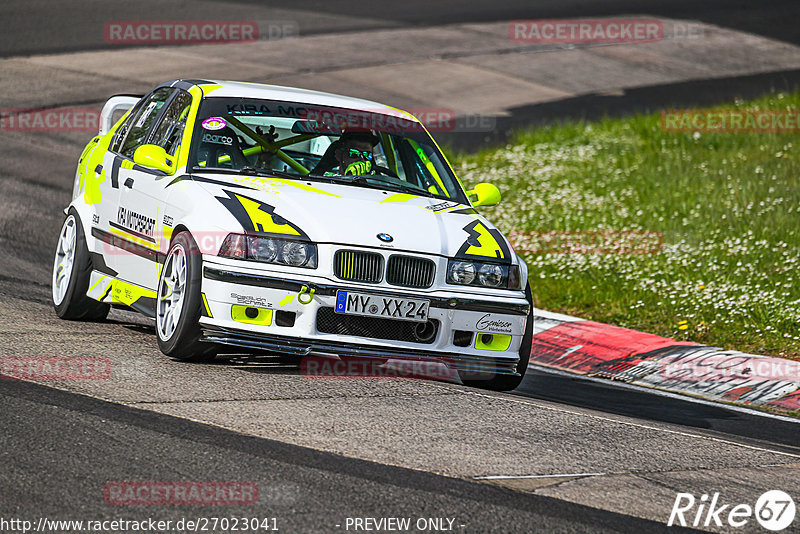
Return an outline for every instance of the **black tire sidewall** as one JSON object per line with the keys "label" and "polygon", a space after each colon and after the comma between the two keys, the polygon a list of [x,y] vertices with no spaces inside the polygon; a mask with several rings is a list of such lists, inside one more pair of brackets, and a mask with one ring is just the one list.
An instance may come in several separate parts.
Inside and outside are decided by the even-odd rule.
{"label": "black tire sidewall", "polygon": [[[75,248],[68,287],[60,304],[56,304],[52,293],[53,289],[52,285],[53,281],[51,272],[51,298],[56,314],[63,319],[76,318],[85,312],[81,307],[86,299],[86,291],[88,290],[90,269],[90,260],[82,223],[80,217],[74,208],[70,208],[60,228],[59,235],[59,242],[65,224],[70,218],[74,218],[76,235]],[[57,254],[58,242],[55,249]],[[55,269],[55,256],[53,268]]]}
{"label": "black tire sidewall", "polygon": [[526,286],[525,293],[526,299],[530,305],[530,309],[526,323],[526,327],[522,342],[521,342],[519,354],[520,360],[517,367],[517,370],[523,377],[527,369],[530,359],[532,344],[534,321],[534,313],[532,293],[529,282]]}
{"label": "black tire sidewall", "polygon": [[518,375],[495,375],[476,373],[459,373],[464,384],[468,386],[497,391],[509,391],[515,389],[522,381],[527,370],[530,359],[532,344],[534,321],[532,291],[528,282],[525,291],[526,299],[530,306],[525,329],[519,350],[519,361],[517,365],[517,371]]}

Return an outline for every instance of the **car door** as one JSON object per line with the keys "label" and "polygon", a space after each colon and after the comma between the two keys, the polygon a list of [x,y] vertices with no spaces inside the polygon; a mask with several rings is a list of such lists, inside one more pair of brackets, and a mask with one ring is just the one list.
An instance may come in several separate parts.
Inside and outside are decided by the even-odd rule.
{"label": "car door", "polygon": [[127,254],[120,255],[116,267],[119,278],[149,289],[156,289],[161,266],[159,251],[165,252],[169,242],[162,243],[164,237],[160,229],[165,218],[166,199],[168,195],[167,186],[171,181],[171,173],[148,168],[133,162],[133,156],[137,148],[145,144],[161,146],[173,162],[177,160],[182,144],[186,122],[192,102],[192,96],[184,90],[176,89],[162,106],[148,131],[135,146],[131,144],[123,149],[122,154],[125,158],[119,169],[119,180],[121,187],[117,224],[137,246],[132,246]]}
{"label": "car door", "polygon": [[108,268],[113,264],[114,257],[120,253],[114,242],[110,223],[116,220],[119,197],[119,187],[116,175],[111,176],[115,158],[115,152],[124,140],[133,118],[141,109],[148,95],[137,102],[128,114],[128,118],[115,131],[109,144],[103,144],[99,135],[87,147],[81,157],[79,167],[84,184],[83,199],[86,204],[91,207],[91,232],[90,251],[97,254],[93,259],[94,268],[106,274],[113,274],[114,271]]}
{"label": "car door", "polygon": [[[137,148],[145,144],[154,131],[162,112],[177,90],[168,86],[157,89],[143,99],[123,125],[121,135],[112,143],[104,165],[114,196],[113,208],[109,214],[109,230],[113,247],[106,259],[107,265],[117,273],[117,278],[146,287],[141,281],[150,279],[156,271],[158,248],[156,229],[156,206],[128,193],[137,182],[145,182],[141,177],[146,175],[153,179],[164,174],[137,166],[132,161]],[[148,265],[147,273],[136,273],[144,261]]]}

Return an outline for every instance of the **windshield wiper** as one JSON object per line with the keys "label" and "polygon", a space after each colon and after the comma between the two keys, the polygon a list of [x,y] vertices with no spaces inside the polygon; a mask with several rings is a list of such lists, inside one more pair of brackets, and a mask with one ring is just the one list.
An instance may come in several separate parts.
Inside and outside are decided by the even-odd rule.
{"label": "windshield wiper", "polygon": [[192,169],[193,172],[223,172],[229,174],[246,175],[269,176],[293,179],[306,179],[305,175],[296,174],[273,170],[259,169],[252,167],[244,167],[240,169],[232,168],[206,167],[194,166]]}
{"label": "windshield wiper", "polygon": [[433,194],[423,189],[410,185],[401,184],[391,180],[384,179],[383,177],[374,175],[357,175],[347,181],[357,183],[370,185],[370,180],[377,182],[382,185],[388,186],[399,190],[417,195],[429,197],[433,197]]}
{"label": "windshield wiper", "polygon": [[247,166],[236,171],[240,174],[263,176],[270,176],[293,179],[303,179],[307,176],[298,174],[275,170],[259,169]]}
{"label": "windshield wiper", "polygon": [[211,167],[199,166],[195,166],[190,169],[194,172],[222,172],[230,174],[238,174],[239,170],[231,168]]}

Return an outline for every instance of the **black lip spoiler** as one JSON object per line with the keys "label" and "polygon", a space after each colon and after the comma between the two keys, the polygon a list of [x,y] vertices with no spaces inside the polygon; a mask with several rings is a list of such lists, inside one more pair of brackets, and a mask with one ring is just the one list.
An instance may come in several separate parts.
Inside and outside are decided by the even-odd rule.
{"label": "black lip spoiler", "polygon": [[509,359],[500,359],[459,353],[424,351],[410,349],[369,345],[361,345],[293,337],[261,334],[213,326],[204,326],[201,338],[204,342],[224,344],[254,350],[264,350],[301,357],[317,353],[325,355],[348,356],[363,358],[390,359],[420,361],[443,364],[461,371],[507,375],[518,375],[517,370],[519,358]]}

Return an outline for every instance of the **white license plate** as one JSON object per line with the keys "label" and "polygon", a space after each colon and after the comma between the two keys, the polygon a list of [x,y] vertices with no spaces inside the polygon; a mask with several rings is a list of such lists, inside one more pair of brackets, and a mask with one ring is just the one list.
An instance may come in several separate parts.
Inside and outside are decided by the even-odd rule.
{"label": "white license plate", "polygon": [[358,315],[421,322],[427,322],[430,301],[426,300],[390,297],[338,290],[335,311],[342,314]]}

